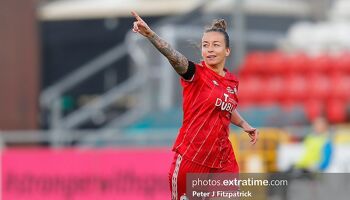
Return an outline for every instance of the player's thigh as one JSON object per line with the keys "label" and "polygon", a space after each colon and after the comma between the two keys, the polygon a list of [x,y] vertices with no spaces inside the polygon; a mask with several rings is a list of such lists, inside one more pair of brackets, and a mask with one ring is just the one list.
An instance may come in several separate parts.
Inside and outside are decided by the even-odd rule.
{"label": "player's thigh", "polygon": [[181,155],[175,155],[174,160],[171,166],[169,173],[169,182],[172,195],[172,200],[180,200],[184,199],[184,195],[186,194],[186,175],[189,173],[209,173],[211,168],[204,166],[198,164],[182,158]]}

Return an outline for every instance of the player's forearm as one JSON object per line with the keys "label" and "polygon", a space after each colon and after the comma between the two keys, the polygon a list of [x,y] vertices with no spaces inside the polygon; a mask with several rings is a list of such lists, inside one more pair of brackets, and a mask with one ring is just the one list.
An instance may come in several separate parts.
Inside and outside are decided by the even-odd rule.
{"label": "player's forearm", "polygon": [[237,126],[242,128],[243,129],[250,129],[252,128],[249,123],[245,121],[241,115],[239,114],[237,110],[235,110],[232,112],[231,119],[231,123],[232,123]]}
{"label": "player's forearm", "polygon": [[186,57],[176,50],[171,47],[169,43],[168,43],[157,35],[157,34],[153,32],[149,37],[147,37],[152,44],[167,58],[172,66],[178,74],[183,74],[187,71],[188,65],[188,61]]}

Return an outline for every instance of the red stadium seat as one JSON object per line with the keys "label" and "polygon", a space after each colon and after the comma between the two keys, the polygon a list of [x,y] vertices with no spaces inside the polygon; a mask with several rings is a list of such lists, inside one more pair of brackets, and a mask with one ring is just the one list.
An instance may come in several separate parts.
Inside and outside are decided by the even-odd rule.
{"label": "red stadium seat", "polygon": [[280,52],[272,52],[268,54],[266,54],[266,62],[265,71],[268,75],[275,74],[282,74],[286,69],[287,61],[286,56],[284,53]]}
{"label": "red stadium seat", "polygon": [[345,52],[340,55],[335,57],[334,60],[332,68],[332,71],[335,71],[349,74],[350,72],[350,52]]}
{"label": "red stadium seat", "polygon": [[272,76],[265,81],[263,94],[262,97],[262,102],[265,104],[270,104],[279,103],[281,100],[284,94],[284,85],[283,78],[279,76]]}
{"label": "red stadium seat", "polygon": [[260,78],[256,76],[252,76],[248,77],[242,77],[240,81],[238,92],[239,103],[246,104],[253,104],[258,103],[259,100],[261,100],[262,92],[263,94],[262,87],[262,83]]}
{"label": "red stadium seat", "polygon": [[331,98],[343,100],[343,101],[350,100],[350,74],[346,74],[339,72],[337,72],[332,74],[331,81],[330,97]]}
{"label": "red stadium seat", "polygon": [[308,71],[312,73],[325,73],[329,72],[332,68],[333,61],[333,57],[332,57],[327,54],[323,54],[325,55],[322,55],[314,57],[311,58],[308,68]]}
{"label": "red stadium seat", "polygon": [[265,73],[264,72],[266,64],[266,53],[262,52],[252,52],[247,55],[244,61],[241,71],[244,75],[248,74],[249,75]]}
{"label": "red stadium seat", "polygon": [[332,123],[341,123],[346,121],[346,102],[338,99],[333,99],[328,102],[326,111],[328,120]]}
{"label": "red stadium seat", "polygon": [[330,80],[328,76],[321,74],[310,74],[312,75],[308,76],[308,80],[307,85],[308,83],[308,90],[307,92],[309,96],[307,97],[310,98],[316,98],[322,100],[326,99],[330,94]]}
{"label": "red stadium seat", "polygon": [[288,63],[285,73],[304,73],[307,71],[310,61],[310,59],[306,54],[302,53],[296,53],[298,54],[291,55],[287,57]]}
{"label": "red stadium seat", "polygon": [[322,101],[315,99],[309,99],[311,100],[307,100],[304,105],[304,108],[307,114],[307,116],[310,121],[314,121],[315,118],[319,117],[324,115],[324,108],[325,106]]}
{"label": "red stadium seat", "polygon": [[288,102],[302,102],[306,99],[307,95],[307,86],[305,77],[297,74],[292,74],[288,76],[287,76],[285,81],[284,88],[284,92],[283,101]]}

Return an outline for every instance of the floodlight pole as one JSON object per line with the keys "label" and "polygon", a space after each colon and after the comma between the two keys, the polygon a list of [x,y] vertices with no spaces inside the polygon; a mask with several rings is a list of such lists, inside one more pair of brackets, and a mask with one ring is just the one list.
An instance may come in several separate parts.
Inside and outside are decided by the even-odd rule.
{"label": "floodlight pole", "polygon": [[233,69],[237,69],[241,64],[244,58],[246,50],[246,44],[245,37],[244,37],[246,32],[245,27],[244,4],[244,0],[235,0],[234,6],[233,21],[233,50]]}

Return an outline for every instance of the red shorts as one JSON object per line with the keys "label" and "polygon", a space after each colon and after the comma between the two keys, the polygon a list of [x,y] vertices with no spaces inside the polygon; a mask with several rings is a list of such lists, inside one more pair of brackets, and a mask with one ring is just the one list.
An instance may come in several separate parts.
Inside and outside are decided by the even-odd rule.
{"label": "red shorts", "polygon": [[174,200],[186,200],[185,196],[186,190],[186,174],[189,173],[239,173],[239,168],[236,159],[234,163],[227,165],[222,168],[212,168],[195,163],[186,159],[183,159],[181,155],[176,153],[169,172],[169,181],[171,192],[171,199]]}

